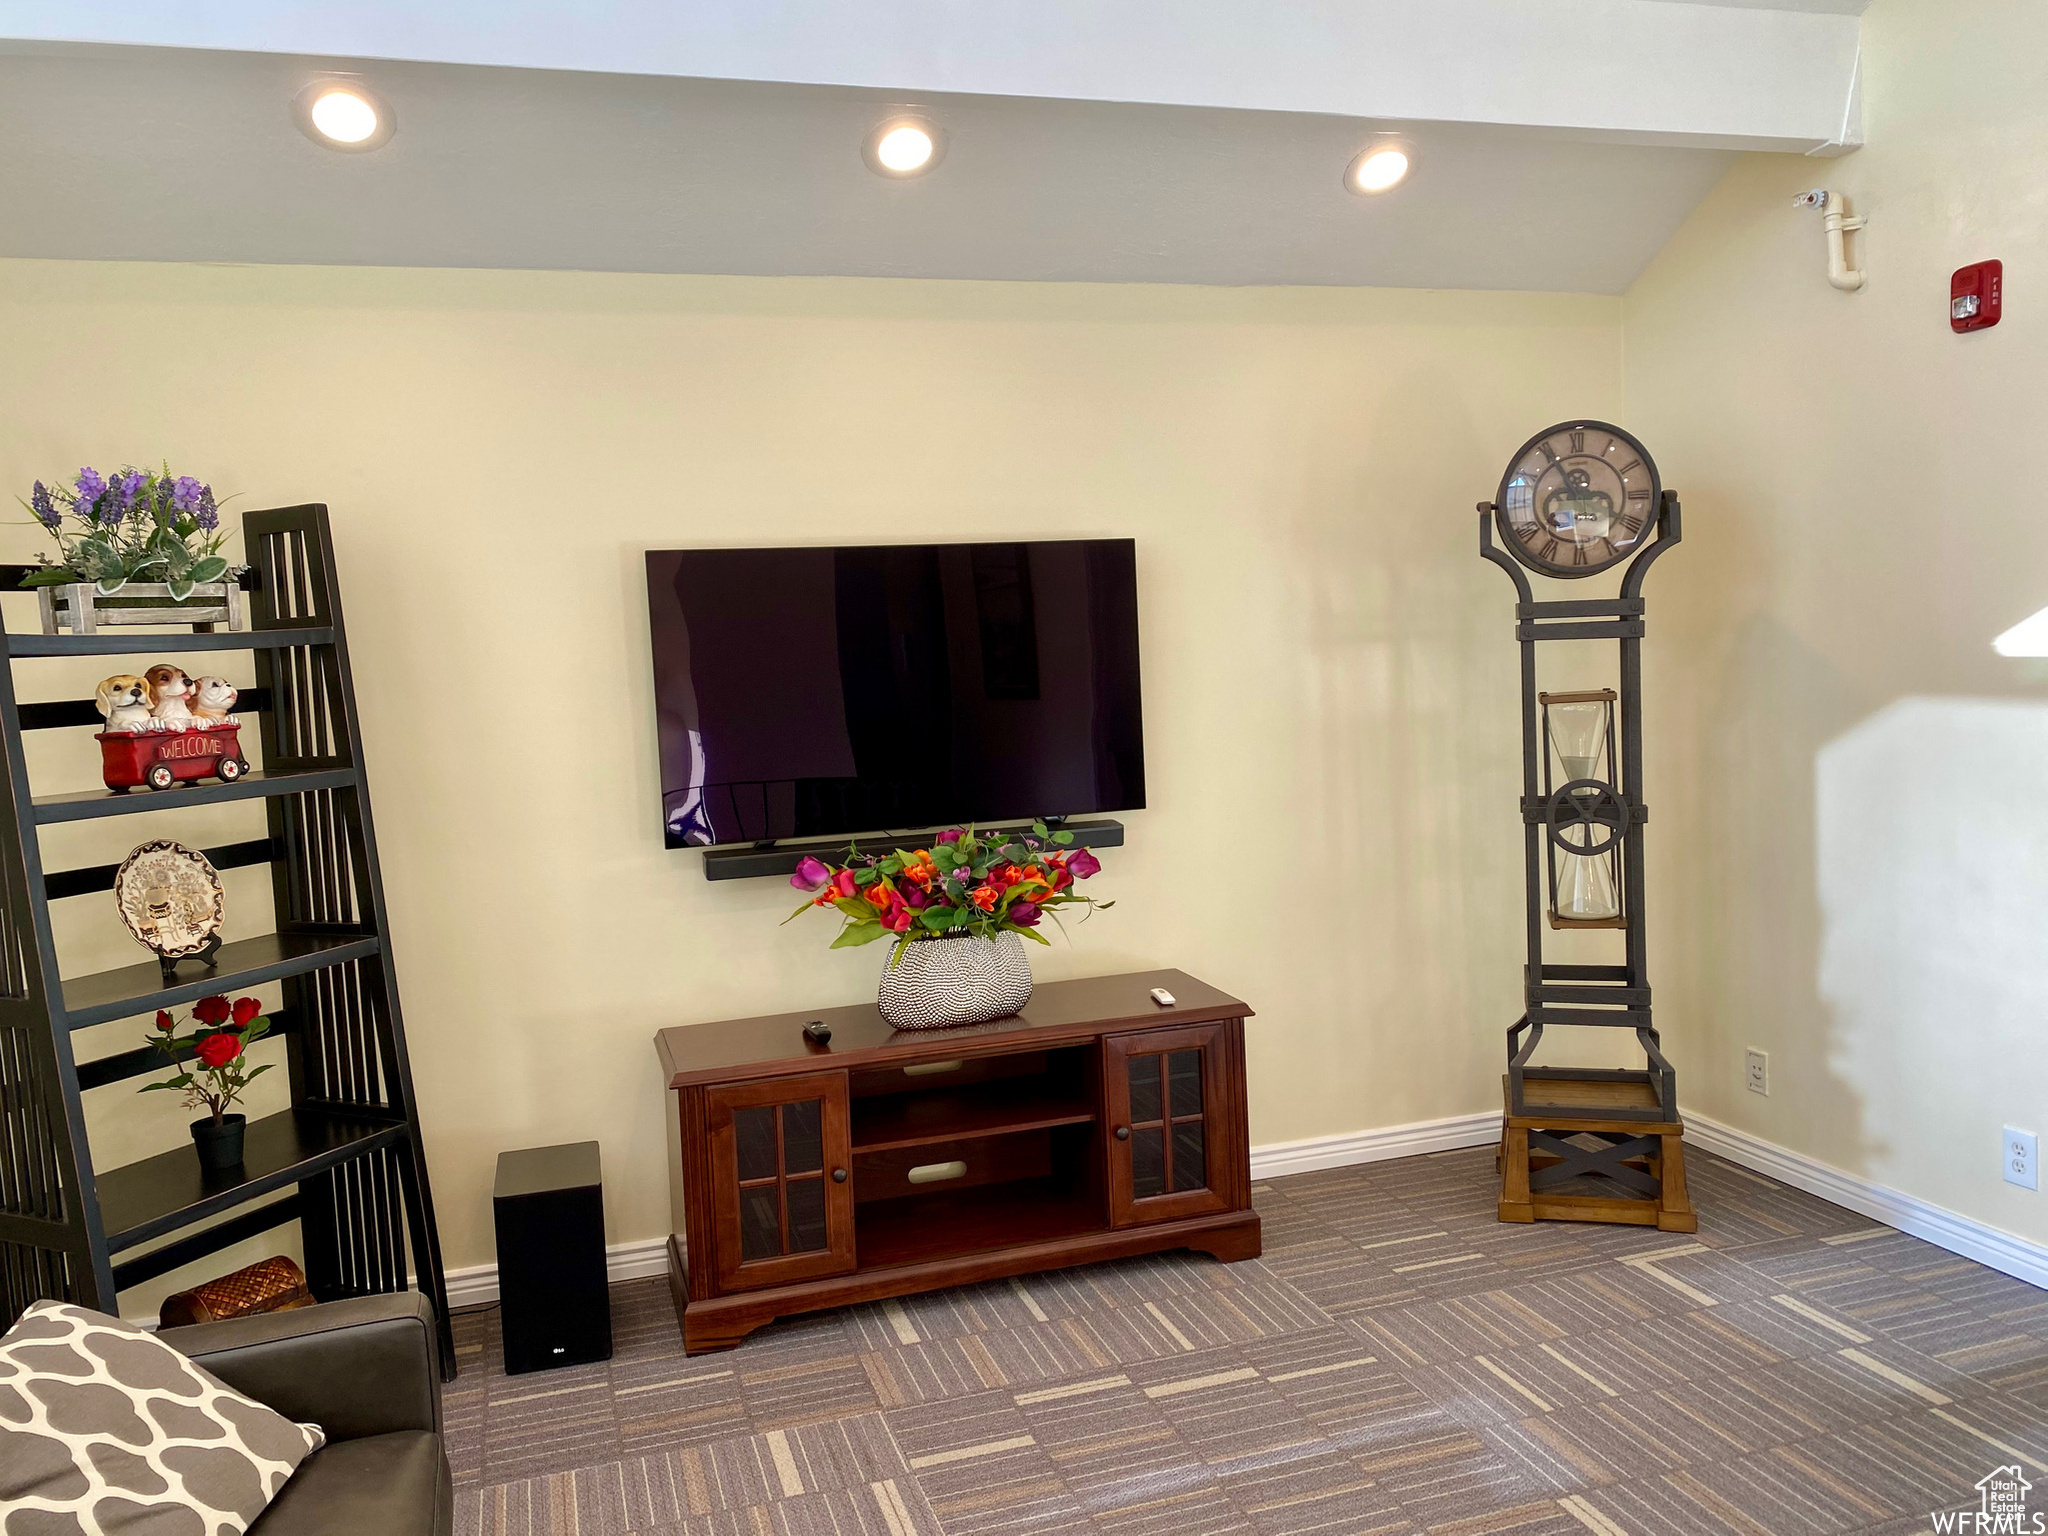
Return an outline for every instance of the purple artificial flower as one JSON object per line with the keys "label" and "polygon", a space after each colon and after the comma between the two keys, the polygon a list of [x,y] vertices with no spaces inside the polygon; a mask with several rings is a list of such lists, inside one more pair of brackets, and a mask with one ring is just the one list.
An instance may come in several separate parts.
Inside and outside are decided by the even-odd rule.
{"label": "purple artificial flower", "polygon": [[31,499],[31,507],[36,518],[53,534],[59,531],[62,513],[53,500],[47,487],[39,480],[34,483]]}
{"label": "purple artificial flower", "polygon": [[197,527],[200,531],[210,533],[217,528],[219,521],[218,509],[210,485],[200,485],[197,504],[194,514]]}
{"label": "purple artificial flower", "polygon": [[961,829],[950,829],[940,833],[935,841],[939,844],[949,844],[959,842],[963,835]]}
{"label": "purple artificial flower", "polygon": [[1033,902],[1025,900],[1017,902],[1010,907],[1006,915],[1006,921],[1013,926],[1024,928],[1034,928],[1039,921],[1041,913],[1039,906]]}
{"label": "purple artificial flower", "polygon": [[192,476],[180,476],[167,483],[171,508],[180,513],[190,514],[196,512],[201,504],[202,496],[206,488]]}
{"label": "purple artificial flower", "polygon": [[921,910],[930,905],[931,898],[928,892],[914,883],[909,883],[901,891],[902,900],[906,906],[914,910]]}
{"label": "purple artificial flower", "polygon": [[1077,879],[1085,879],[1100,871],[1102,867],[1100,862],[1092,853],[1085,849],[1079,849],[1068,856],[1067,865],[1069,872]]}
{"label": "purple artificial flower", "polygon": [[98,501],[108,488],[106,480],[95,470],[90,467],[84,467],[79,472],[75,481],[76,493],[80,510],[88,515],[92,513]]}
{"label": "purple artificial flower", "polygon": [[790,884],[796,889],[815,892],[831,880],[832,872],[828,866],[814,856],[806,856],[801,859],[790,879]]}
{"label": "purple artificial flower", "polygon": [[133,510],[146,489],[147,477],[144,472],[132,469],[124,474],[117,475],[112,482],[115,498],[123,515]]}

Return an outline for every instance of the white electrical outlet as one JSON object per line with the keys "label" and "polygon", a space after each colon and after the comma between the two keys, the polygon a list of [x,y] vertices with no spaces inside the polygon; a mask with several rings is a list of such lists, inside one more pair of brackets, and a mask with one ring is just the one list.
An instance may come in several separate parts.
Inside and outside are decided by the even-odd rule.
{"label": "white electrical outlet", "polygon": [[2038,1150],[2036,1134],[2007,1126],[2003,1131],[2003,1175],[2006,1182],[2032,1190],[2038,1190]]}
{"label": "white electrical outlet", "polygon": [[1767,1053],[1753,1048],[1745,1052],[1745,1082],[1749,1091],[1765,1096],[1769,1095]]}

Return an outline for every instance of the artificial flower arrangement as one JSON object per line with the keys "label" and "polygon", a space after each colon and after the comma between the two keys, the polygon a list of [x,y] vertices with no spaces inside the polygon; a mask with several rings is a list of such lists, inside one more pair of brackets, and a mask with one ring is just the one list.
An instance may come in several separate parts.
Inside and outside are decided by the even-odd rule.
{"label": "artificial flower arrangement", "polygon": [[931,848],[875,856],[854,854],[845,866],[806,856],[789,881],[797,889],[814,893],[787,921],[815,907],[834,906],[845,920],[831,947],[855,947],[892,934],[898,940],[889,962],[892,968],[912,941],[969,935],[990,939],[1007,932],[1049,944],[1036,927],[1044,915],[1075,904],[1105,910],[1115,904],[1079,894],[1072,885],[1100,871],[1100,861],[1086,849],[1069,850],[1074,834],[1036,822],[1030,831],[984,837],[970,827],[941,831]]}
{"label": "artificial flower arrangement", "polygon": [[[214,995],[199,999],[191,1009],[195,1032],[181,1038],[176,1032],[176,1021],[168,1011],[159,1010],[155,1015],[156,1031],[145,1038],[181,1067],[177,1077],[147,1084],[140,1091],[171,1090],[184,1092],[186,1108],[206,1108],[217,1127],[253,1078],[270,1069],[270,1063],[250,1068],[245,1055],[248,1046],[269,1032],[259,999],[244,996],[230,1001],[225,995]],[[190,1046],[193,1064],[182,1065],[181,1052]]]}
{"label": "artificial flower arrangement", "polygon": [[108,478],[89,466],[80,470],[70,486],[47,486],[38,479],[24,504],[59,545],[57,560],[39,556],[39,568],[23,579],[24,588],[93,582],[101,594],[110,596],[130,581],[164,582],[173,600],[184,601],[198,585],[222,580],[230,571],[229,561],[218,553],[226,535],[212,488],[190,476],[172,476],[167,464],[158,472],[128,467]]}

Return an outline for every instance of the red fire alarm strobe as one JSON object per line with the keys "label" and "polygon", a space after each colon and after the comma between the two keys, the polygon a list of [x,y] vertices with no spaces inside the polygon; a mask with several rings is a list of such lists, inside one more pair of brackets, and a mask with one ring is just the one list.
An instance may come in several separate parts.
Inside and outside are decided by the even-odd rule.
{"label": "red fire alarm strobe", "polygon": [[2002,261],[1990,260],[1957,269],[1951,278],[1950,309],[1952,330],[1959,333],[1981,330],[1998,324],[2002,313]]}

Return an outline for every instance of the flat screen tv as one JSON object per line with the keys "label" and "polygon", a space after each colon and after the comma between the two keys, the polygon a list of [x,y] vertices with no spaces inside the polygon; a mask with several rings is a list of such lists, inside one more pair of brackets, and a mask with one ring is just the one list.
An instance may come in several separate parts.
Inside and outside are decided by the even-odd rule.
{"label": "flat screen tv", "polygon": [[649,551],[646,557],[666,844],[671,847],[742,844],[1137,809],[1145,804],[1134,542],[1109,539],[961,544]]}

